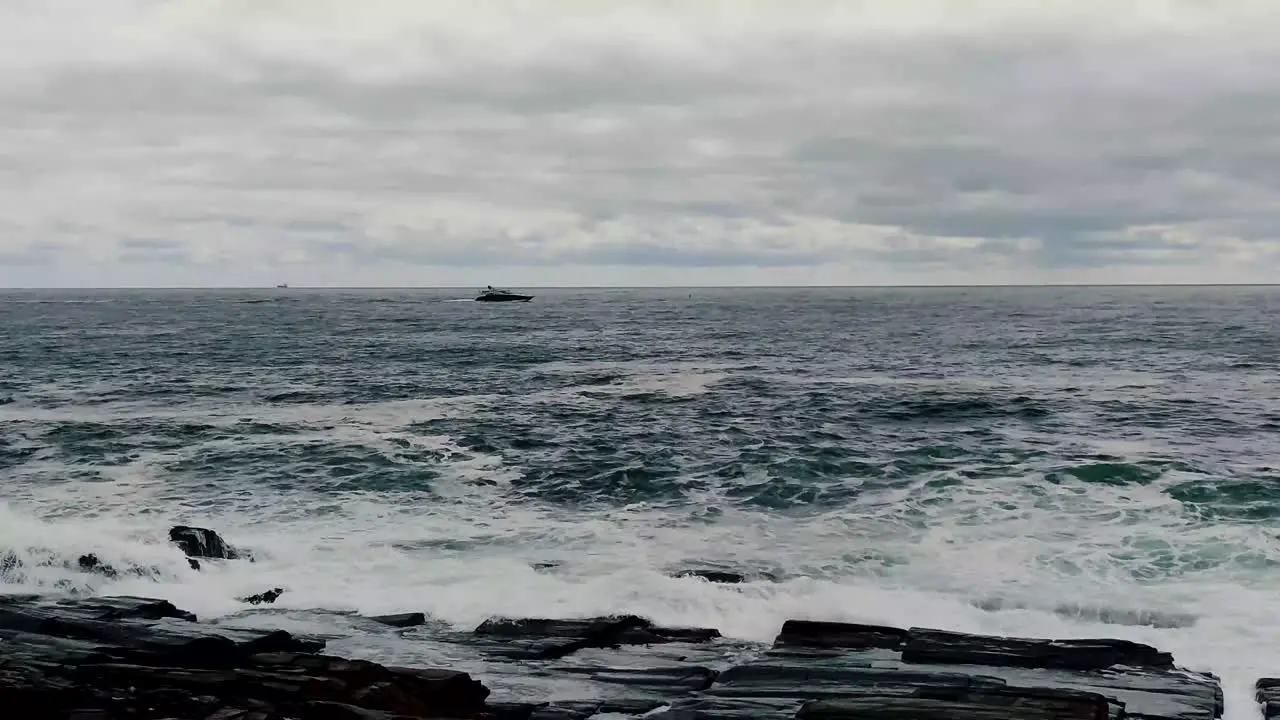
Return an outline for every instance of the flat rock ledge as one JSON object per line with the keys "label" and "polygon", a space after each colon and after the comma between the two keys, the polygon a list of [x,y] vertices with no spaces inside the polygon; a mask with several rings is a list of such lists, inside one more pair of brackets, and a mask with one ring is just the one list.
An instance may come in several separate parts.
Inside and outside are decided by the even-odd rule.
{"label": "flat rock ledge", "polygon": [[129,597],[58,600],[29,596],[0,596],[0,707],[2,716],[31,720],[73,718],[77,720],[160,719],[254,720],[376,718],[486,718],[487,687],[465,673],[446,670],[397,668],[320,654],[325,643],[278,631],[247,631],[202,624],[167,601]]}
{"label": "flat rock ledge", "polygon": [[[1113,639],[1051,640],[980,636],[935,630],[793,620],[786,622],[771,646],[749,646],[723,638],[715,629],[661,627],[635,616],[563,620],[494,618],[467,633],[442,629],[416,614],[373,619],[408,642],[447,644],[485,661],[473,671],[401,668],[325,655],[324,642],[279,631],[234,629],[201,622],[166,601],[132,597],[62,599],[0,595],[0,714],[14,718],[265,720],[407,720],[427,718],[466,720],[577,720],[644,717],[655,720],[1214,720],[1223,714],[1222,692],[1217,677],[1179,668],[1169,654],[1147,645]],[[1268,719],[1280,717],[1280,680],[1260,680],[1257,693]],[[532,692],[507,691],[512,687],[539,688]],[[553,688],[578,687],[566,695]]]}

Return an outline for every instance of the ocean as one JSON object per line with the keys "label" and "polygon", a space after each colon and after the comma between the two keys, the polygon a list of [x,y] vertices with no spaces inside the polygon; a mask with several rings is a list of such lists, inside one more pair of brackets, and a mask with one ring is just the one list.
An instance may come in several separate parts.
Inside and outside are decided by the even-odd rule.
{"label": "ocean", "polygon": [[[715,627],[746,645],[769,641],[787,618],[829,619],[1040,637],[1123,637],[1172,651],[1179,664],[1223,677],[1228,718],[1256,717],[1251,684],[1280,666],[1280,289],[1255,287],[688,289],[537,290],[531,304],[476,304],[467,290],[196,290],[4,291],[0,303],[0,592],[130,594],[166,598],[208,620],[327,633],[334,652],[409,665],[442,663],[409,637],[368,631],[350,615],[418,611],[463,630],[493,615],[567,617],[632,612],[665,624]],[[192,569],[165,534],[174,523],[210,527],[257,557]],[[688,567],[744,572],[747,582],[723,585],[677,574]],[[115,579],[80,570],[75,559],[88,552],[123,572]],[[251,607],[236,599],[274,587],[286,589],[275,605]]]}

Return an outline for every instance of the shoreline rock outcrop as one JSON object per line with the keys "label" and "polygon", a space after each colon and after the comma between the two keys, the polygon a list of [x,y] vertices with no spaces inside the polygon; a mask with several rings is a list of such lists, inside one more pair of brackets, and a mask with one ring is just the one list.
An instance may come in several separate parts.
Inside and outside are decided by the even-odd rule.
{"label": "shoreline rock outcrop", "polygon": [[[247,630],[204,622],[166,601],[134,597],[61,598],[15,594],[0,597],[0,708],[24,708],[22,718],[260,720],[428,720],[589,720],[603,714],[659,720],[1135,720],[1214,720],[1223,714],[1222,692],[1216,676],[1178,668],[1171,655],[1144,644],[1112,639],[1055,640],[982,636],[937,630],[798,620],[786,621],[770,647],[734,641],[709,628],[667,628],[637,616],[570,619],[491,618],[468,633],[447,629],[418,613],[368,618],[406,642],[449,646],[441,655],[475,667],[466,669],[410,669],[324,654],[325,642],[279,630]],[[1257,692],[1269,718],[1280,717],[1280,680],[1261,680]]]}

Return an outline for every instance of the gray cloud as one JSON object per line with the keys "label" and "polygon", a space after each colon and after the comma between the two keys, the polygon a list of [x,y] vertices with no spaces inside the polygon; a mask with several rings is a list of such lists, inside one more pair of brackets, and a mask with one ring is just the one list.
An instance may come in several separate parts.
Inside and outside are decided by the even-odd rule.
{"label": "gray cloud", "polygon": [[[372,0],[356,5],[288,0],[272,4],[102,1],[91,12],[65,3],[19,4],[1,11],[0,122],[0,264],[52,266],[44,282],[127,283],[166,267],[170,277],[231,284],[262,282],[274,275],[354,282],[478,282],[497,270],[555,283],[592,282],[584,274],[646,284],[688,267],[705,281],[921,282],[1273,280],[1280,201],[1280,55],[1267,2],[1173,3],[1165,14],[1146,14],[1106,2],[1046,3],[1025,11],[979,1],[964,7],[920,0],[865,6],[839,2],[761,2],[717,13],[710,4],[679,10],[636,1],[565,14],[559,2],[524,11]],[[0,270],[0,284],[28,284],[33,273]]]}

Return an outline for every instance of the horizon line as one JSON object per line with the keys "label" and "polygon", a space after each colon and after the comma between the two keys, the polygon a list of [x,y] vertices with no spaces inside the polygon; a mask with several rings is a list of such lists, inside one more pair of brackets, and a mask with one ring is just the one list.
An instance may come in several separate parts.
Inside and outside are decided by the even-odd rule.
{"label": "horizon line", "polygon": [[[1027,283],[925,284],[749,285],[532,285],[510,286],[538,290],[595,290],[670,289],[674,290],[695,289],[928,289],[1023,288],[1121,288],[1140,287],[1155,288],[1178,287],[1280,287],[1280,283],[1188,283],[1166,282],[1152,283],[1137,282],[1133,283]],[[448,290],[475,289],[469,285],[289,285],[285,287],[263,285],[103,286],[0,286],[0,292],[19,291],[87,291],[110,290]]]}

